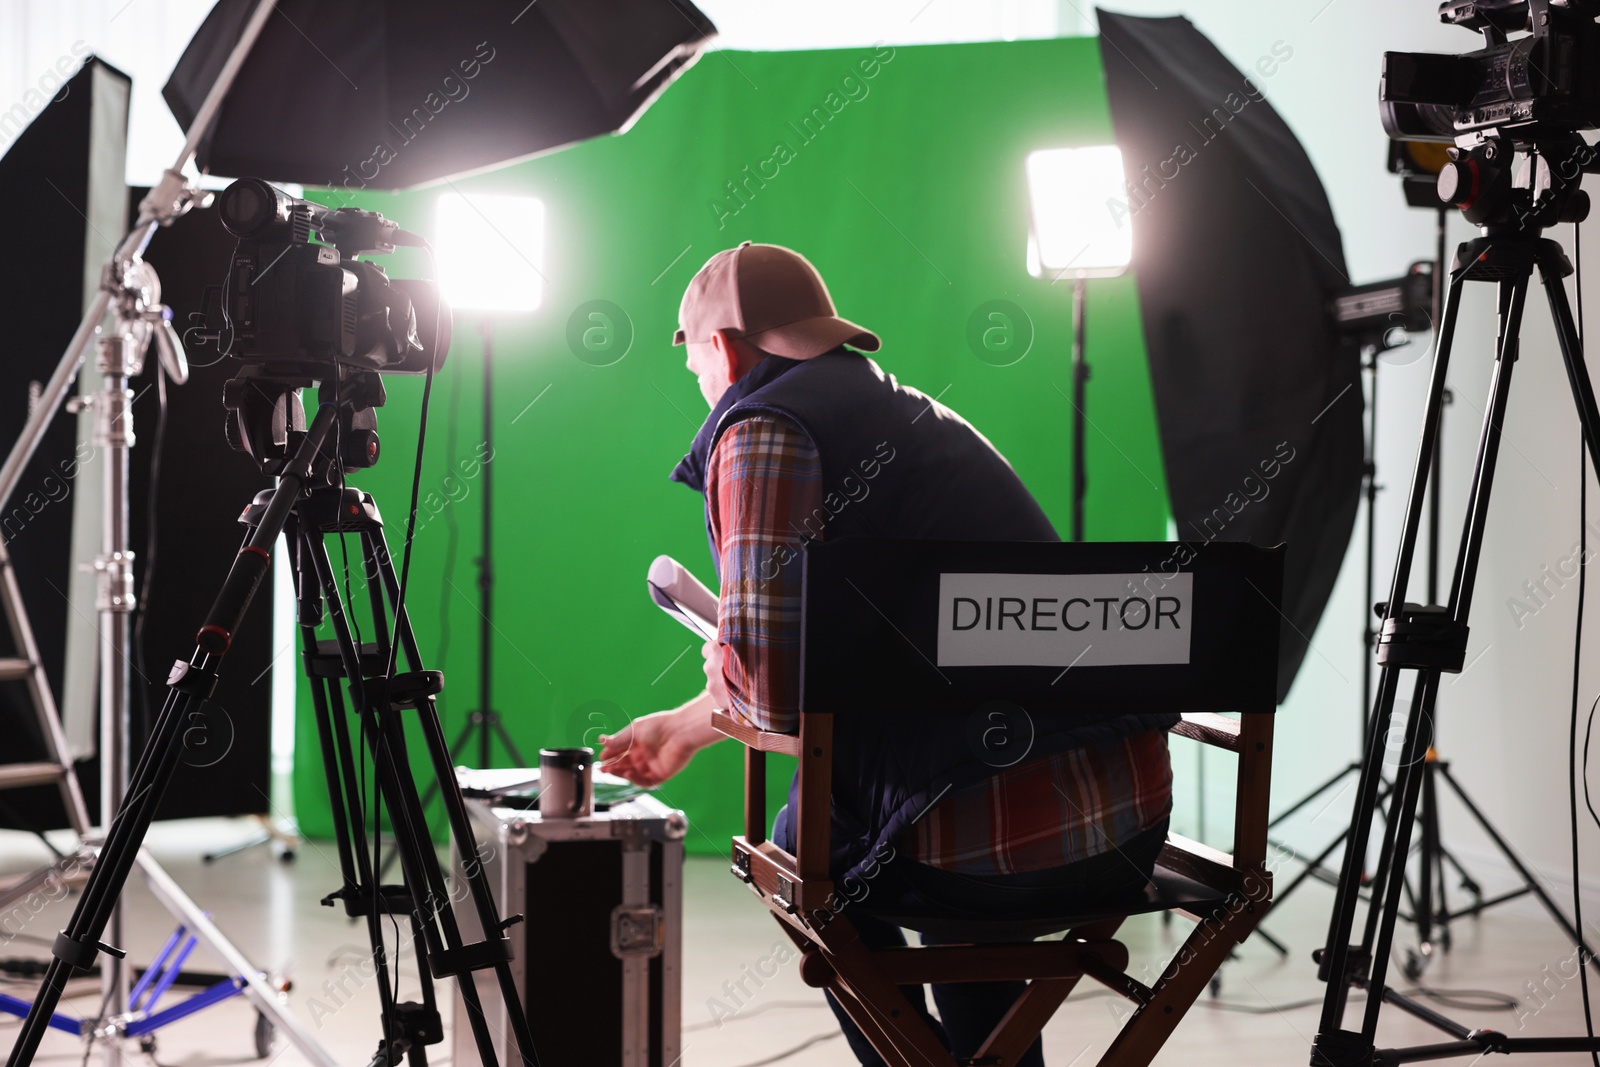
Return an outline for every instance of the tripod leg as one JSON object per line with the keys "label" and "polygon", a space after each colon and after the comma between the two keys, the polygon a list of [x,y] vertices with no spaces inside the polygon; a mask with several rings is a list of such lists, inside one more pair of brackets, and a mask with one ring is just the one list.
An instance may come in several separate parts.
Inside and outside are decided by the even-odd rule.
{"label": "tripod leg", "polygon": [[[1410,835],[1423,776],[1423,756],[1431,741],[1432,711],[1437,692],[1439,674],[1436,670],[1419,673],[1418,697],[1407,717],[1392,805],[1391,828],[1395,831],[1394,860],[1390,865],[1388,885],[1375,887],[1382,895],[1375,895],[1373,913],[1381,912],[1382,917],[1371,953],[1370,969],[1367,978],[1368,995],[1362,1033],[1365,1042],[1370,1045],[1374,1042],[1386,978],[1400,898],[1404,885],[1406,865],[1404,861],[1410,846]],[[1376,907],[1381,898],[1383,908]]]}
{"label": "tripod leg", "polygon": [[[1498,281],[1500,324],[1488,406],[1484,414],[1465,524],[1460,541],[1449,601],[1449,619],[1463,628],[1468,618],[1482,545],[1512,377],[1519,350],[1520,329],[1530,277],[1526,273]],[[1362,1034],[1368,1045],[1375,1037],[1398,902],[1396,893],[1403,876],[1413,817],[1427,771],[1426,756],[1432,742],[1433,716],[1440,674],[1437,668],[1419,670],[1419,705],[1414,708],[1408,728],[1404,759],[1396,789],[1401,795],[1396,817],[1400,819],[1393,856],[1392,891],[1384,900],[1383,916],[1372,954],[1372,971],[1368,981],[1368,999]],[[1396,592],[1403,593],[1404,587],[1397,584]]]}
{"label": "tripod leg", "polygon": [[[342,883],[338,894],[348,915],[364,917],[377,984],[380,1016],[384,1023],[383,1054],[387,1055],[396,1035],[391,1031],[396,1012],[395,993],[387,981],[387,952],[382,923],[388,899],[373,871],[364,838],[365,817],[341,694],[336,679],[313,674],[309,679],[331,810],[334,820]],[[322,617],[323,593],[317,589],[314,559],[324,550],[320,536],[297,522],[294,567],[305,665],[309,673],[320,667],[316,628]],[[335,631],[347,624],[341,612],[335,614]]]}
{"label": "tripod leg", "polygon": [[92,967],[111,911],[126,882],[156,808],[181,755],[179,731],[191,704],[190,694],[173,687],[169,692],[148,744],[113,823],[66,929],[58,936],[40,988],[8,1058],[8,1067],[20,1067],[30,1064],[61,997],[73,966]]}
{"label": "tripod leg", "polygon": [[[459,760],[460,754],[472,740],[474,728],[480,723],[479,712],[471,712],[468,720],[449,747],[451,765],[455,766]],[[425,812],[437,798],[439,786],[436,782],[430,782],[422,793],[421,802]],[[395,859],[396,853],[391,852],[383,858],[380,874],[386,876]],[[517,763],[521,766],[521,758],[510,745],[509,739],[505,741]]]}
{"label": "tripod leg", "polygon": [[197,649],[188,663],[179,660],[169,677],[167,698],[103,843],[99,857],[66,930],[57,937],[41,989],[11,1051],[7,1067],[30,1065],[73,966],[91,967],[102,947],[99,942],[181,753],[180,730],[198,696],[201,700],[214,684],[214,662],[225,653],[267,569],[273,545],[287,523],[291,508],[311,475],[313,464],[338,415],[330,405],[321,407],[297,445],[256,525],[235,559],[197,637]]}
{"label": "tripod leg", "polygon": [[1434,777],[1431,750],[1424,758],[1421,807],[1421,853],[1419,867],[1418,903],[1415,908],[1419,944],[1424,953],[1431,951],[1435,910],[1434,897],[1434,882],[1439,836],[1437,817],[1437,793]]}
{"label": "tripod leg", "polygon": [[1452,945],[1450,909],[1448,901],[1446,874],[1446,851],[1444,847],[1438,804],[1440,794],[1437,783],[1438,775],[1441,766],[1436,753],[1430,755],[1430,776],[1429,780],[1434,840],[1434,857],[1437,900],[1436,923],[1439,928],[1438,942],[1445,951],[1449,951]]}
{"label": "tripod leg", "polygon": [[[434,702],[431,697],[418,703],[418,719],[454,839],[464,855],[476,855],[477,845]],[[505,928],[481,864],[469,864],[463,874],[481,927],[487,939]],[[398,579],[391,564],[383,568],[384,581],[395,616],[397,640],[413,670],[421,664],[420,652],[404,606],[397,603],[399,592]],[[525,1013],[514,1010],[506,1012],[522,1060],[533,1067],[538,1066],[532,1035]],[[504,1002],[510,1006],[521,1002],[507,956],[493,966]],[[391,559],[380,528],[371,533],[381,560],[387,562]],[[461,976],[460,984],[464,997],[469,990],[476,996],[476,984],[470,974]],[[446,905],[440,918],[454,929],[454,915]]]}
{"label": "tripod leg", "polygon": [[[1359,771],[1359,763],[1351,763],[1308,793],[1290,807],[1271,819],[1269,828],[1277,826],[1307,806],[1315,799],[1337,784],[1350,774]],[[1363,718],[1368,713],[1364,709]]]}
{"label": "tripod leg", "polygon": [[[1274,890],[1273,901],[1274,907],[1278,906],[1309,878],[1317,876],[1330,856],[1347,842],[1350,832],[1347,827],[1315,856],[1306,862],[1303,868],[1284,888]],[[1381,789],[1378,798],[1380,804],[1388,795],[1387,790]]]}
{"label": "tripod leg", "polygon": [[[1463,910],[1463,914],[1476,915],[1481,910],[1482,900],[1482,888],[1475,878],[1467,871],[1455,855],[1447,847],[1440,847],[1441,871],[1446,866],[1456,874],[1461,888],[1476,899],[1472,907]],[[1441,763],[1440,772],[1447,771],[1449,765]]]}
{"label": "tripod leg", "polygon": [[[1404,879],[1407,863],[1406,846],[1399,845],[1401,801],[1401,789],[1407,766],[1403,760],[1404,739],[1401,744],[1402,754],[1396,754],[1401,761],[1390,797],[1389,815],[1385,820],[1383,841],[1380,848],[1378,865],[1372,882],[1374,903],[1367,911],[1361,949],[1363,958],[1369,958],[1383,911],[1375,904],[1381,898],[1391,873],[1391,868],[1398,867],[1400,874],[1399,888],[1402,893],[1409,893],[1409,886]],[[1424,693],[1424,678],[1419,675],[1414,682],[1412,697],[1407,709],[1407,722],[1418,715]],[[1381,743],[1385,752],[1389,751],[1389,737],[1387,732]],[[1414,896],[1410,904],[1415,908]]]}
{"label": "tripod leg", "polygon": [[[291,560],[304,669],[308,674],[313,710],[334,826],[343,893],[353,892],[361,884],[364,873],[357,870],[357,852],[365,860],[365,852],[352,848],[352,824],[358,834],[363,823],[361,813],[352,810],[349,801],[358,795],[354,789],[343,788],[341,778],[353,785],[353,773],[346,728],[341,714],[336,723],[334,716],[341,711],[337,685],[333,680],[315,675],[317,645],[316,628],[322,618],[322,599],[310,559],[317,543],[296,517],[286,528],[287,542],[293,554]],[[337,726],[342,747],[335,742],[335,731]]]}
{"label": "tripod leg", "polygon": [[[1519,350],[1520,326],[1525,306],[1529,278],[1526,274],[1498,283],[1500,323],[1490,394],[1482,423],[1467,512],[1456,561],[1449,606],[1451,620],[1463,626],[1468,618],[1482,545],[1512,377]],[[1432,716],[1438,688],[1438,670],[1419,672],[1419,692],[1428,703],[1412,711],[1425,717],[1429,743],[1414,756],[1419,766],[1402,768],[1408,779],[1416,776],[1419,790],[1426,799],[1422,811],[1422,856],[1420,868],[1421,891],[1413,904],[1413,917],[1424,945],[1431,937],[1433,899],[1431,883],[1434,859],[1438,845],[1434,795],[1432,791],[1431,750]],[[1403,873],[1408,860],[1405,844],[1392,851],[1385,845],[1385,862],[1391,862]],[[1389,830],[1399,830],[1398,842],[1409,840],[1409,824]],[[1369,1017],[1375,1019],[1375,1006],[1382,998],[1369,1000]],[[1376,966],[1385,966],[1387,957],[1373,959]],[[1392,919],[1385,914],[1385,926],[1392,926]],[[1369,913],[1368,932],[1374,927]]]}
{"label": "tripod leg", "polygon": [[1366,508],[1365,521],[1364,601],[1361,606],[1363,627],[1363,654],[1360,700],[1361,736],[1364,742],[1367,731],[1372,688],[1372,678],[1378,633],[1374,626],[1373,606],[1376,586],[1376,508],[1378,488],[1376,481],[1376,452],[1379,396],[1378,355],[1376,347],[1369,346],[1366,352],[1369,375],[1368,417],[1364,445],[1363,467]]}
{"label": "tripod leg", "polygon": [[[437,960],[460,950],[461,940],[448,904],[446,887],[420,809],[407,758],[407,748],[398,713],[387,707],[377,708],[367,698],[360,648],[355,645],[339,594],[339,587],[324,545],[318,544],[309,554],[330,613],[347,680],[351,683],[378,782],[395,834],[403,875],[411,895],[411,912],[418,923],[430,956]],[[485,1067],[498,1064],[491,1035],[485,1023],[475,982],[470,971],[458,975],[458,985],[472,1023],[479,1055]],[[384,620],[377,619],[380,649],[387,648],[388,632]],[[386,585],[391,574],[386,552],[377,558]],[[498,922],[484,925],[486,931],[499,931]],[[381,953],[381,937],[373,949]]]}
{"label": "tripod leg", "polygon": [[1528,277],[1500,283],[1500,335],[1492,377],[1489,402],[1486,406],[1480,434],[1476,465],[1469,494],[1468,516],[1463,530],[1451,589],[1450,604],[1453,618],[1464,623],[1469,613],[1480,558],[1485,526],[1514,365],[1518,357],[1520,325],[1525,305]]}
{"label": "tripod leg", "polygon": [[492,716],[489,723],[505,748],[512,761],[514,766],[526,766],[513,740],[505,728],[502,720],[497,713],[491,713]]}
{"label": "tripod leg", "polygon": [[1351,943],[1368,845],[1382,777],[1384,739],[1392,718],[1399,671],[1385,667],[1379,674],[1378,693],[1369,724],[1367,747],[1361,770],[1351,827],[1347,837],[1328,935],[1319,964],[1319,977],[1328,983],[1318,1035],[1336,1033],[1341,1027],[1348,998],[1356,948]]}
{"label": "tripod leg", "polygon": [[[1388,731],[1397,689],[1397,670],[1386,666],[1380,673],[1378,689],[1367,731],[1365,756],[1361,768],[1350,833],[1318,974],[1329,983],[1319,1027],[1318,1041],[1337,1042],[1348,1000],[1355,912],[1360,900],[1361,881],[1382,774],[1382,740]],[[1405,520],[1390,598],[1389,616],[1398,611],[1408,585],[1433,454],[1438,446],[1438,433],[1448,371],[1465,278],[1459,273],[1451,283],[1438,333],[1416,462],[1407,500]]]}

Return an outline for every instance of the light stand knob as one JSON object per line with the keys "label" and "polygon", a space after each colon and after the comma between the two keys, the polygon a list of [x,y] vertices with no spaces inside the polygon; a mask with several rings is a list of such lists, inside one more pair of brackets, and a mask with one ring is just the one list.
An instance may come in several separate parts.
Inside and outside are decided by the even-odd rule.
{"label": "light stand knob", "polygon": [[185,384],[189,376],[189,367],[181,340],[171,323],[172,313],[170,309],[162,305],[160,318],[154,333],[154,340],[160,362],[169,379],[179,386]]}

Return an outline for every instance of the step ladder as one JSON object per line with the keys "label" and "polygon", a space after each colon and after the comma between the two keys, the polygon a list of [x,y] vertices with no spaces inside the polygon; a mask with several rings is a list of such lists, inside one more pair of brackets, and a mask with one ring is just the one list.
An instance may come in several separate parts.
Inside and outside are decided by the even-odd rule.
{"label": "step ladder", "polygon": [[22,682],[45,749],[44,760],[30,762],[0,763],[0,790],[51,784],[57,785],[69,823],[80,839],[90,834],[91,824],[49,683],[22,600],[13,565],[5,546],[4,539],[0,537],[0,600],[17,655],[13,657],[0,657],[0,683]]}

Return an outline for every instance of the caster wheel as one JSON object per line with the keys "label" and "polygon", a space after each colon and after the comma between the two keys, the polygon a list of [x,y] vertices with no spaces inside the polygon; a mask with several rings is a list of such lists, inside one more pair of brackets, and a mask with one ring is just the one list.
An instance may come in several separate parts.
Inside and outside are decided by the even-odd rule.
{"label": "caster wheel", "polygon": [[1213,999],[1220,997],[1222,986],[1220,975],[1213,975],[1208,984],[1210,994]]}
{"label": "caster wheel", "polygon": [[1407,949],[1404,962],[1401,969],[1403,974],[1408,981],[1415,982],[1421,977],[1425,966],[1425,960],[1419,953],[1411,949]]}
{"label": "caster wheel", "polygon": [[289,848],[285,848],[282,852],[279,858],[281,862],[288,864],[294,862],[296,858],[296,853],[294,849]]}
{"label": "caster wheel", "polygon": [[275,1028],[265,1015],[258,1014],[254,1030],[254,1045],[257,1058],[265,1059],[271,1056],[276,1044],[276,1033]]}
{"label": "caster wheel", "polygon": [[141,1052],[147,1055],[154,1055],[157,1045],[155,1034],[148,1034],[140,1037],[138,1042]]}

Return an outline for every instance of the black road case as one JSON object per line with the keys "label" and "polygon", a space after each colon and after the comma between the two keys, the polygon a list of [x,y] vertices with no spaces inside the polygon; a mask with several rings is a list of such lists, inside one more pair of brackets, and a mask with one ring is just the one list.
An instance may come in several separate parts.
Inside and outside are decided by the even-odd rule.
{"label": "black road case", "polygon": [[[643,794],[578,819],[542,820],[537,811],[498,806],[498,800],[467,799],[481,855],[502,915],[523,914],[524,922],[509,929],[516,951],[513,968],[541,1063],[551,1067],[673,1067],[680,1055],[683,839],[688,825],[685,815]],[[515,1046],[491,970],[476,978],[501,1064],[516,1063]],[[459,991],[454,995],[453,1064],[466,1067],[480,1062]],[[481,936],[473,909],[460,900],[454,906],[466,941]]]}

